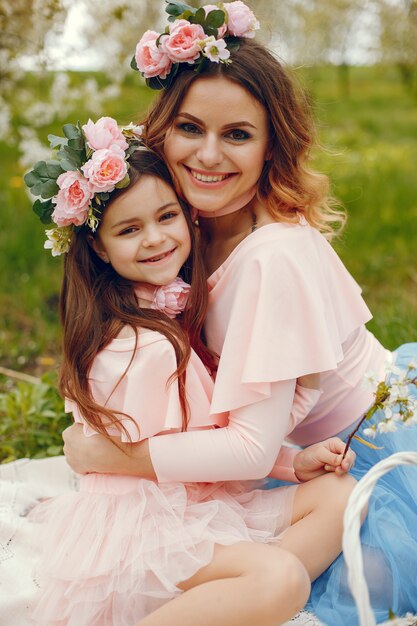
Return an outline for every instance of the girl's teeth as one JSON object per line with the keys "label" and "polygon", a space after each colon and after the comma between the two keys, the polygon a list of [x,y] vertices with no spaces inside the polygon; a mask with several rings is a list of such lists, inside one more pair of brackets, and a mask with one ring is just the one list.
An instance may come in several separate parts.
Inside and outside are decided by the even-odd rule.
{"label": "girl's teeth", "polygon": [[200,181],[205,182],[219,182],[223,180],[228,177],[228,174],[222,175],[204,175],[195,171],[191,170],[191,173],[193,177]]}

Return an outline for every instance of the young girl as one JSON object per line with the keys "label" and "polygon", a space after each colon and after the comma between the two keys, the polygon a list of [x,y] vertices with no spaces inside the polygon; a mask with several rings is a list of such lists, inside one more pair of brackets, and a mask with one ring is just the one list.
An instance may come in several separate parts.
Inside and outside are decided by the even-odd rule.
{"label": "young girl", "polygon": [[[133,442],[186,429],[190,434],[225,426],[227,414],[210,415],[214,358],[199,338],[206,304],[205,278],[192,225],[173,189],[169,174],[161,159],[141,145],[131,128],[121,132],[109,117],[68,131],[76,142],[63,144],[70,150],[58,152],[58,161],[36,166],[25,181],[40,192],[37,171],[56,179],[58,193],[41,207],[59,227],[47,233],[53,252],[67,252],[61,302],[64,348],[60,387],[75,420],[83,425],[86,436],[101,433],[117,442]],[[350,477],[323,476],[307,484],[268,491],[253,489],[253,483],[163,483],[128,476],[91,474],[82,478],[80,492],[63,495],[37,506],[31,516],[40,529],[39,541],[43,552],[37,571],[41,592],[32,616],[41,626],[133,626],[139,619],[142,626],[180,625],[203,624],[243,625],[282,623],[303,607],[309,593],[309,574],[316,577],[340,551],[342,514],[353,483]],[[295,470],[308,471],[317,449],[296,455]],[[59,173],[59,165],[66,166],[68,155],[79,159],[79,169]],[[295,545],[306,565],[281,546],[282,542]],[[77,145],[78,157],[70,152]],[[191,280],[191,288],[182,279]],[[329,452],[327,443],[321,451]]]}
{"label": "young girl", "polygon": [[[205,7],[205,18],[168,7],[173,20],[162,35],[148,30],[137,46],[135,63],[152,87],[164,88],[145,121],[145,135],[150,145],[165,157],[181,194],[198,212],[210,293],[205,331],[208,346],[220,355],[211,411],[230,411],[228,429],[195,433],[180,433],[152,439],[129,448],[130,456],[107,450],[106,441],[84,442],[73,427],[66,434],[66,451],[74,469],[104,471],[109,464],[126,472],[166,480],[226,480],[260,476],[265,469],[255,451],[261,449],[264,457],[270,456],[278,440],[268,437],[268,416],[283,425],[281,443],[290,420],[296,380],[309,401],[298,412],[290,440],[301,447],[337,434],[345,439],[374,401],[371,389],[364,384],[365,373],[373,372],[379,381],[385,378],[388,362],[405,369],[417,359],[417,344],[407,344],[391,355],[364,326],[372,317],[360,294],[360,290],[322,234],[330,239],[332,222],[344,222],[344,216],[330,207],[327,178],[309,167],[310,150],[315,146],[313,121],[305,98],[295,87],[288,71],[265,47],[252,39],[258,24],[250,10],[241,1]],[[389,609],[398,615],[417,610],[417,536],[417,484],[408,469],[388,473],[374,489],[362,535],[368,583],[377,621],[387,620]],[[332,626],[357,625],[357,613],[347,587],[345,566],[341,556],[313,586],[312,605],[323,622]],[[353,475],[360,478],[374,463],[398,450],[417,450],[417,427],[398,424],[396,432],[376,436],[374,450],[356,441],[352,442],[358,458]],[[321,377],[315,403],[303,386],[304,375]],[[365,439],[364,428],[375,427],[379,413],[357,433]],[[255,433],[250,454],[245,432]],[[218,460],[233,455],[234,463],[227,467]],[[254,428],[260,408],[266,418]],[[411,402],[416,387],[408,390]]]}

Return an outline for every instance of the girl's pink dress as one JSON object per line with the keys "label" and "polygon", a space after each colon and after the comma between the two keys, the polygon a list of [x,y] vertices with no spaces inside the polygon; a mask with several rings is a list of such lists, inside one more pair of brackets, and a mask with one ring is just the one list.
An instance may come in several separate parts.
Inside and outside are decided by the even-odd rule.
{"label": "girl's pink dress", "polygon": [[[229,545],[241,541],[278,542],[281,534],[290,524],[295,486],[269,491],[254,489],[254,482],[197,483],[157,482],[128,476],[91,474],[81,477],[80,492],[64,494],[38,505],[31,516],[39,526],[39,542],[43,547],[43,555],[35,574],[40,587],[39,598],[33,614],[34,623],[45,626],[130,626],[180,593],[178,585],[211,561],[215,544]],[[134,338],[115,339],[97,356],[91,371],[90,381],[95,400],[129,414],[133,419],[123,421],[133,441],[180,430],[181,414],[176,381],[166,384],[176,367],[174,350],[166,338],[156,331],[140,333],[138,346],[127,374],[123,376],[134,349]],[[196,354],[192,354],[187,370],[187,390],[190,412],[189,429],[210,429],[226,425],[224,416],[209,416],[213,382]],[[78,422],[83,422],[76,405],[68,401],[67,408]],[[94,437],[94,432],[85,424],[85,435]]]}

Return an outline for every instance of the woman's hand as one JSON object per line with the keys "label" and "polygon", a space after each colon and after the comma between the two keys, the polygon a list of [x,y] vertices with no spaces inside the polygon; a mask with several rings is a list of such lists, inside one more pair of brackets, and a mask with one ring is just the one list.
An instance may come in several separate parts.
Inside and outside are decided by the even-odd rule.
{"label": "woman's hand", "polygon": [[121,443],[118,438],[109,439],[99,434],[87,437],[83,433],[83,425],[75,423],[63,431],[64,451],[67,462],[74,471],[79,474],[96,473],[110,473],[132,475],[154,480],[156,477],[149,454],[148,440],[136,443]]}
{"label": "woman's hand", "polygon": [[344,449],[346,444],[337,437],[333,437],[324,441],[310,446],[299,452],[294,459],[294,469],[297,479],[303,482],[308,481],[316,477],[329,472],[334,472],[338,475],[342,475],[348,472],[354,464],[356,455],[350,448],[346,456],[342,461]]}

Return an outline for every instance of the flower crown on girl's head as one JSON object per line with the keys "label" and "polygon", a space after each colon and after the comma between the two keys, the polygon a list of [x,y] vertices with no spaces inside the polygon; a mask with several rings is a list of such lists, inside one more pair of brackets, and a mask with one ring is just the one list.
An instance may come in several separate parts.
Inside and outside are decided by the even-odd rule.
{"label": "flower crown on girl's head", "polygon": [[118,127],[116,120],[109,117],[102,117],[95,123],[90,120],[84,125],[65,124],[63,128],[64,137],[48,135],[51,148],[57,149],[54,160],[40,161],[23,177],[33,196],[41,196],[33,203],[33,209],[44,224],[55,224],[54,228],[46,230],[47,240],[44,247],[51,250],[53,257],[68,252],[73,230],[85,224],[94,232],[97,228],[104,207],[114,189],[126,187],[129,183],[129,158],[136,149],[146,149],[141,138],[142,128],[131,124],[122,128]]}
{"label": "flower crown on girl's head", "polygon": [[163,33],[147,30],[137,45],[130,67],[141,72],[149,86],[154,89],[168,88],[177,74],[181,64],[194,65],[195,72],[200,72],[208,62],[223,63],[230,63],[230,53],[239,47],[237,37],[253,38],[259,23],[252,11],[240,0],[227,3],[208,4],[198,9],[189,6],[177,0],[166,0],[169,24]]}

